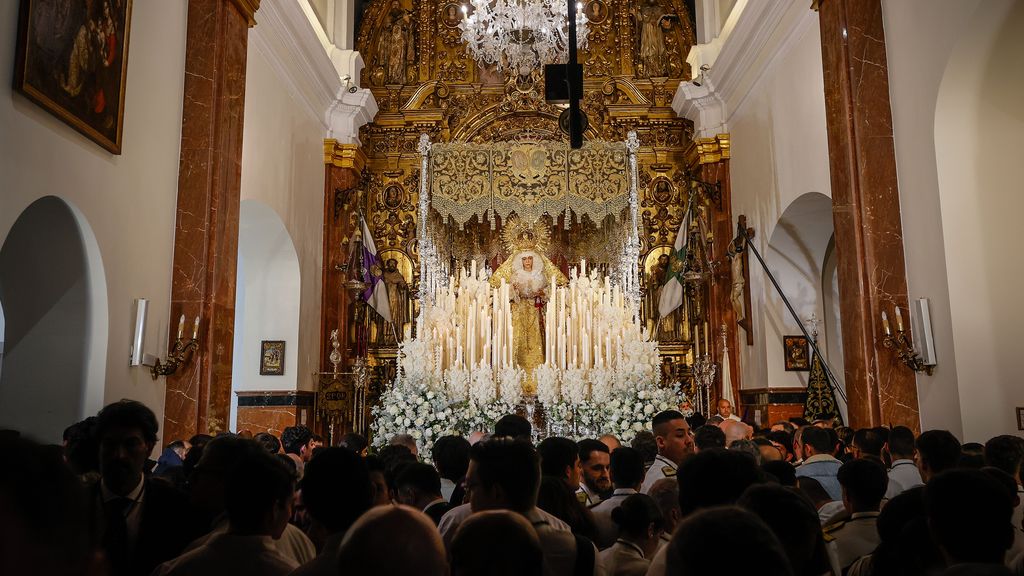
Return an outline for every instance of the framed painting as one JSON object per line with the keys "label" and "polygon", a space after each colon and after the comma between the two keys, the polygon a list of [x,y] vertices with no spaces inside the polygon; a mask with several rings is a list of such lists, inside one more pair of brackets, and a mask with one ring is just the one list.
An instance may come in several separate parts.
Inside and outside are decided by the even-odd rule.
{"label": "framed painting", "polygon": [[1017,422],[1018,430],[1024,431],[1024,407],[1016,407]]}
{"label": "framed painting", "polygon": [[14,80],[14,89],[73,128],[114,154],[121,154],[121,145],[131,9],[131,0],[21,0]]}
{"label": "framed painting", "polygon": [[810,363],[809,344],[807,338],[801,335],[783,336],[784,344],[784,363],[786,371],[810,371]]}
{"label": "framed painting", "polygon": [[284,361],[285,341],[261,341],[260,368],[260,375],[284,375]]}

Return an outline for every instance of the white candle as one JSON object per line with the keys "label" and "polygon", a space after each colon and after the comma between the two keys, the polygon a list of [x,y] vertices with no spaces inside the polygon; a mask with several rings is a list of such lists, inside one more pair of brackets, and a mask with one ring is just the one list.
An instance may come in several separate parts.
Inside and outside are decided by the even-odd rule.
{"label": "white candle", "polygon": [[185,320],[185,316],[183,313],[180,317],[179,322],[177,334],[177,340],[181,340],[183,336],[184,324]]}
{"label": "white candle", "polygon": [[897,332],[903,332],[904,330],[903,319],[901,310],[897,305],[896,309],[895,307],[896,317]]}
{"label": "white candle", "polygon": [[198,335],[199,328],[200,322],[200,317],[196,315],[194,323],[194,327],[192,337],[193,340],[197,339]]}
{"label": "white candle", "polygon": [[888,320],[887,313],[883,310],[881,314],[883,326],[886,335],[891,335],[890,325]]}

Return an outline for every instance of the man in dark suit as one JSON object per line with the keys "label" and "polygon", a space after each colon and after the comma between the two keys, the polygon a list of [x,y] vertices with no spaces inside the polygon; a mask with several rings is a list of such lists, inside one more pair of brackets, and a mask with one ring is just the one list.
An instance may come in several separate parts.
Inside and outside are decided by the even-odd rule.
{"label": "man in dark suit", "polygon": [[148,478],[143,472],[157,439],[158,424],[154,413],[140,402],[123,400],[107,406],[98,413],[96,433],[98,439],[101,479],[90,487],[91,514],[95,537],[106,556],[112,576],[150,574],[155,566],[178,555],[197,533],[189,528],[192,523],[185,496],[164,482]]}
{"label": "man in dark suit", "polygon": [[421,510],[434,521],[435,525],[439,523],[441,518],[450,508],[449,504],[444,499],[441,493],[440,477],[434,467],[424,463],[414,463],[406,466],[399,472],[396,478],[396,484],[399,502]]}

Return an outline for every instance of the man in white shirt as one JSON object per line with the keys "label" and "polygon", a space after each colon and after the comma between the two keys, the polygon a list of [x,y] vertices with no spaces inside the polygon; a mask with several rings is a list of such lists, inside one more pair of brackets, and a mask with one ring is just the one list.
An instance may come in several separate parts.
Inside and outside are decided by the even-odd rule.
{"label": "man in white shirt", "polygon": [[282,461],[264,451],[247,453],[227,475],[225,504],[228,518],[228,530],[214,536],[201,546],[159,566],[154,572],[154,576],[211,576],[232,573],[260,576],[285,576],[297,567],[298,563],[280,554],[273,544],[274,539],[280,538],[291,516],[295,489],[293,476]]}
{"label": "man in white shirt", "polygon": [[742,421],[739,417],[735,415],[732,404],[728,399],[723,398],[718,401],[717,406],[718,410],[717,415],[721,417],[725,421],[731,420],[736,421]]}
{"label": "man in white shirt", "polygon": [[646,494],[653,484],[662,478],[669,477],[674,477],[680,463],[694,452],[693,438],[688,424],[684,416],[676,410],[669,410],[656,414],[652,420],[652,427],[658,449],[658,454],[646,474],[640,491]]}
{"label": "man in white shirt", "polygon": [[842,499],[850,518],[824,528],[828,551],[834,567],[843,572],[860,557],[872,553],[880,542],[877,526],[880,505],[888,484],[888,478],[885,468],[875,460],[867,459],[855,459],[842,465],[838,471],[837,478],[842,488]]}
{"label": "man in white shirt", "polygon": [[909,428],[902,426],[896,426],[890,431],[889,438],[885,446],[885,450],[889,455],[891,463],[888,473],[889,480],[885,499],[891,499],[903,492],[912,488],[923,485],[920,473],[914,461],[914,434]]}

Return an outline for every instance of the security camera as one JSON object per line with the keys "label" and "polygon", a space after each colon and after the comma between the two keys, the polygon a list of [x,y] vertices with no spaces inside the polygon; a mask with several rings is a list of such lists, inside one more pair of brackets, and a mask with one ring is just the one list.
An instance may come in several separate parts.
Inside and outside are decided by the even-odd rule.
{"label": "security camera", "polygon": [[702,81],[703,83],[705,73],[710,70],[710,66],[708,64],[704,64],[700,66],[700,73],[698,77],[690,82],[695,86],[699,87],[702,86]]}
{"label": "security camera", "polygon": [[339,79],[343,82],[347,83],[351,80],[351,76],[349,75],[344,75]]}

